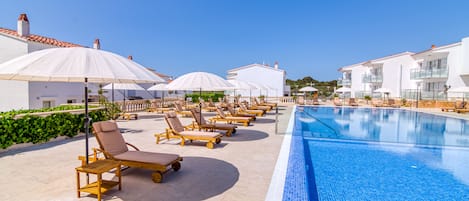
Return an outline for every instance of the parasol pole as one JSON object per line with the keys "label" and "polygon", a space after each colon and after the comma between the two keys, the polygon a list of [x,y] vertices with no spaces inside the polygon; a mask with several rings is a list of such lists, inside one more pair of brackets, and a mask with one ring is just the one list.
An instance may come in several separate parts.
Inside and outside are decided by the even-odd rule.
{"label": "parasol pole", "polygon": [[85,78],[85,114],[84,124],[85,134],[86,152],[85,150],[86,156],[86,164],[90,163],[89,162],[88,141],[89,130],[89,126],[90,120],[88,114],[88,78]]}
{"label": "parasol pole", "polygon": [[114,103],[114,83],[111,84],[112,88],[112,103]]}
{"label": "parasol pole", "polygon": [[202,89],[200,86],[199,91],[199,106],[200,114],[199,118],[201,121],[202,117],[202,108],[201,97],[202,99],[201,95]]}

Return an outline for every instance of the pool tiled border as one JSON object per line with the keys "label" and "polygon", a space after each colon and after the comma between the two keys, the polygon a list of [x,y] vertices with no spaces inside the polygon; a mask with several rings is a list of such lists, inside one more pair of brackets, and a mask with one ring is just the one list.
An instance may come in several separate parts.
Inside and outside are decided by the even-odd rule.
{"label": "pool tiled border", "polygon": [[295,112],[297,106],[294,106],[290,115],[289,123],[288,124],[279,154],[276,165],[274,170],[266,197],[265,201],[279,201],[283,200],[283,196],[285,185],[285,181],[287,173],[288,163],[290,152],[291,142],[294,124]]}

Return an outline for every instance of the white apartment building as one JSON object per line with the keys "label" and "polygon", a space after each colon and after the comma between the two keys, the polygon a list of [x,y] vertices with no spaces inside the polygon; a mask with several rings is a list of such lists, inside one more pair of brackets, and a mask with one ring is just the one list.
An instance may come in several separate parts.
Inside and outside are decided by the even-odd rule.
{"label": "white apartment building", "polygon": [[350,87],[352,91],[352,97],[362,98],[366,95],[370,95],[376,97],[382,95],[381,93],[373,93],[376,89],[385,88],[390,90],[389,97],[399,98],[416,99],[418,94],[419,98],[424,99],[446,99],[450,98],[461,97],[461,94],[447,93],[447,90],[453,87],[469,86],[469,38],[464,38],[461,42],[439,47],[434,46],[430,49],[417,53],[405,52],[360,63],[340,68],[339,70],[343,76],[338,80],[338,84],[342,86]]}
{"label": "white apartment building", "polygon": [[[83,99],[83,84],[77,83],[62,83],[40,82],[12,81],[0,80],[0,111],[6,111],[14,109],[23,109],[49,107],[61,103],[68,103],[81,102]],[[62,41],[48,37],[30,34],[30,28],[29,21],[26,14],[21,14],[18,19],[17,24],[17,30],[13,30],[5,28],[0,28],[0,64],[16,57],[47,48],[68,47],[76,47],[80,45]],[[60,92],[64,95],[59,96]]]}
{"label": "white apartment building", "polygon": [[[22,81],[0,80],[0,112],[5,111],[23,109],[32,109],[48,107],[53,107],[61,104],[70,103],[79,103],[84,102],[84,88],[83,83],[51,82],[32,82]],[[30,32],[30,24],[26,14],[21,14],[18,19],[17,24],[17,30],[0,27],[0,64],[14,58],[36,51],[50,48],[83,47],[80,45],[58,40],[53,38],[32,34]],[[126,96],[139,96],[145,98],[153,98],[155,95],[160,97],[162,92],[132,91],[128,91]],[[99,85],[103,86],[108,83],[101,84],[90,84],[89,86],[91,99],[97,99]],[[123,91],[115,91],[115,101],[123,100]],[[99,39],[94,42],[93,48],[100,48]],[[111,93],[105,93],[105,95],[111,101]],[[152,85],[145,85],[146,89]],[[170,79],[169,75],[164,77]]]}
{"label": "white apartment building", "polygon": [[227,80],[236,80],[252,82],[266,86],[266,87],[270,89],[256,90],[236,90],[236,95],[247,96],[258,96],[262,95],[270,97],[280,97],[285,95],[283,94],[289,94],[288,87],[286,87],[286,71],[279,68],[278,62],[272,67],[262,64],[252,64],[228,70]]}

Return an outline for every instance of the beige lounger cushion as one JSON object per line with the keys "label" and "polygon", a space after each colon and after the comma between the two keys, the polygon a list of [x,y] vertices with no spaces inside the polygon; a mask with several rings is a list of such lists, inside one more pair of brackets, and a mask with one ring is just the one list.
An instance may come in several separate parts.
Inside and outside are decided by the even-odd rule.
{"label": "beige lounger cushion", "polygon": [[169,165],[179,158],[179,156],[174,154],[156,153],[152,152],[138,151],[127,151],[127,152],[113,156],[118,160],[133,161],[146,163],[159,164],[165,166]]}
{"label": "beige lounger cushion", "polygon": [[192,131],[183,131],[179,133],[180,135],[184,136],[205,137],[210,138],[217,137],[221,134],[220,133],[214,132]]}
{"label": "beige lounger cushion", "polygon": [[215,124],[210,124],[208,125],[213,125],[213,126],[218,128],[221,129],[232,129],[237,128],[237,126],[232,124],[227,124],[213,123]]}
{"label": "beige lounger cushion", "polygon": [[100,122],[100,124],[93,124],[97,136],[100,140],[104,150],[105,150],[112,155],[117,155],[128,151],[128,149],[124,139],[120,133],[117,127],[116,123],[108,121],[109,122]]}

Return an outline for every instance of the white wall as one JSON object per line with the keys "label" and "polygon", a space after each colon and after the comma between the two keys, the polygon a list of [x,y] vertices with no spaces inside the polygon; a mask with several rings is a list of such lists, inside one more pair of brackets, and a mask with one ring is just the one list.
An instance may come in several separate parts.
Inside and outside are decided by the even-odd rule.
{"label": "white wall", "polygon": [[[278,70],[272,69],[268,69],[264,67],[257,66],[241,69],[236,72],[237,74],[233,79],[244,81],[254,82],[255,83],[264,84],[269,86],[274,89],[268,90],[252,90],[251,92],[252,96],[267,95],[270,97],[283,96],[285,80],[284,72]],[[250,94],[249,90],[236,90],[236,95],[240,94],[242,96],[249,96]]]}
{"label": "white wall", "polygon": [[[448,86],[449,85],[453,88],[461,87],[466,85],[464,82],[463,78],[461,75],[463,72],[462,64],[463,60],[462,49],[461,45],[457,45],[449,48],[445,48],[444,50],[439,50],[442,52],[449,52],[447,59],[448,73],[448,78],[446,82]],[[461,96],[461,94],[455,93],[448,93],[448,98],[462,97]]]}
{"label": "white wall", "polygon": [[361,91],[365,91],[369,92],[371,91],[370,87],[368,83],[363,83],[362,76],[363,78],[363,75],[369,72],[368,67],[366,67],[362,65],[359,65],[352,68],[351,79],[351,85],[350,87],[352,91],[351,93],[351,97],[354,98],[355,98],[355,92]]}
{"label": "white wall", "polygon": [[[383,80],[382,87],[387,88],[391,90],[390,97],[401,97],[401,89],[416,88],[416,82],[410,80],[410,67],[416,66],[415,60],[409,55],[403,55],[401,56],[395,57],[385,60],[379,62],[383,64]],[[402,67],[402,73],[401,70],[401,65]],[[402,75],[402,80],[401,78]]]}
{"label": "white wall", "polygon": [[[461,47],[462,61],[461,61],[462,63],[460,71],[462,72],[460,73],[466,75],[464,76],[469,76],[469,37],[467,37],[462,39]],[[466,82],[466,85],[469,86],[469,83]]]}
{"label": "white wall", "polygon": [[52,106],[58,106],[58,105],[67,103],[67,100],[71,99],[75,99],[77,103],[82,103],[84,100],[84,83],[77,83],[55,82],[29,82],[29,107],[32,109],[43,108],[43,101],[48,100],[54,101],[56,103]]}
{"label": "white wall", "polygon": [[5,36],[0,34],[0,63],[2,63],[9,60],[22,55],[26,54],[28,50],[27,44],[23,41],[13,38]]}
{"label": "white wall", "polygon": [[51,48],[57,48],[57,46],[50,45],[36,42],[28,41],[28,52],[30,53],[32,52],[41,50]]}
{"label": "white wall", "polygon": [[[29,105],[28,100],[28,86],[27,82],[21,81],[16,81],[0,80],[0,111],[8,111],[14,109],[28,109]],[[26,43],[20,40],[2,35],[0,33],[0,63],[4,62],[27,53],[27,47]]]}

